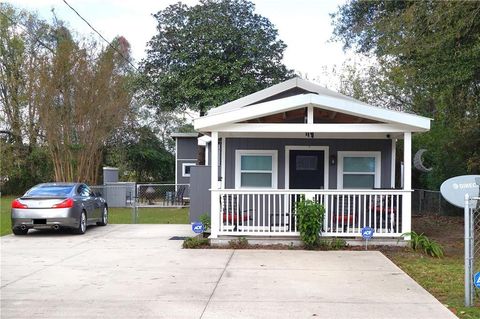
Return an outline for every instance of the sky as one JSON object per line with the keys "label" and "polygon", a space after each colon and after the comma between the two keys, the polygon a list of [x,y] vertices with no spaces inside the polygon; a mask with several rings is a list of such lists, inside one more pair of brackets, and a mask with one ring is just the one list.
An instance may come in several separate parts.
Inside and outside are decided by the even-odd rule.
{"label": "sky", "polygon": [[[254,0],[256,7],[256,12],[267,18],[275,25],[279,32],[279,36],[287,45],[284,56],[284,64],[289,68],[294,70],[303,77],[330,87],[329,82],[331,80],[324,70],[330,70],[335,66],[339,66],[348,59],[356,59],[352,53],[347,54],[343,52],[341,43],[330,41],[333,29],[329,14],[335,12],[339,5],[343,4],[347,0]],[[130,42],[133,56],[136,62],[145,57],[145,51],[147,43],[156,33],[156,20],[151,15],[179,1],[173,0],[66,0],[73,7],[109,41],[118,35],[122,35]],[[52,8],[58,18],[64,21],[80,34],[93,34],[92,30],[61,0],[17,0],[8,2],[17,7],[37,12],[40,17],[52,21]],[[181,0],[188,5],[195,5],[199,0]]]}

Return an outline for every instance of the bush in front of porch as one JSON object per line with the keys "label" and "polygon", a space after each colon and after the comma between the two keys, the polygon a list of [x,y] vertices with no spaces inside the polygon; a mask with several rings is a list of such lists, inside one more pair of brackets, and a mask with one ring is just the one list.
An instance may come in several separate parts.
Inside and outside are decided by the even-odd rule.
{"label": "bush in front of porch", "polygon": [[323,225],[323,221],[325,210],[323,206],[311,200],[306,199],[303,196],[300,201],[296,203],[296,214],[298,221],[298,229],[300,233],[300,237],[304,244],[307,249],[313,249],[318,246],[320,235],[321,230]]}

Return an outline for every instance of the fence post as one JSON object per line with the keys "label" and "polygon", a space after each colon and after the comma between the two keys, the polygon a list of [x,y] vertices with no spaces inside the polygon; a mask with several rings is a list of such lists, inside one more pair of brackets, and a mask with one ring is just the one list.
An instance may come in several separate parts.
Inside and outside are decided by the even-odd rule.
{"label": "fence post", "polygon": [[138,197],[140,193],[139,191],[140,185],[136,185],[136,191],[134,195],[134,197],[132,209],[132,224],[136,224],[137,222],[137,217],[138,209],[137,205]]}
{"label": "fence post", "polygon": [[465,307],[471,307],[472,303],[472,259],[471,252],[472,254],[471,243],[471,238],[472,230],[469,202],[470,199],[468,193],[465,194],[464,211],[464,236],[465,234],[464,242],[464,246],[465,258],[464,262],[465,272],[464,284],[465,294]]}

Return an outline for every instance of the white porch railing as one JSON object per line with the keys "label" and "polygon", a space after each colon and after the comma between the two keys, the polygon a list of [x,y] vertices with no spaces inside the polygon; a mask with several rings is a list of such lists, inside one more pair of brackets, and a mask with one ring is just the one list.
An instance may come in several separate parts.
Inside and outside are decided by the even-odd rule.
{"label": "white porch railing", "polygon": [[217,224],[219,229],[212,229],[212,234],[244,236],[252,235],[261,236],[298,236],[295,208],[295,203],[303,197],[311,199],[321,204],[325,207],[322,236],[355,237],[361,236],[361,229],[366,226],[372,227],[375,231],[375,237],[399,237],[402,233],[402,220],[403,206],[407,203],[406,199],[410,198],[410,192],[402,190],[236,190],[229,189],[225,190],[212,190],[212,200],[216,199],[220,209],[216,213],[212,211],[212,227]]}

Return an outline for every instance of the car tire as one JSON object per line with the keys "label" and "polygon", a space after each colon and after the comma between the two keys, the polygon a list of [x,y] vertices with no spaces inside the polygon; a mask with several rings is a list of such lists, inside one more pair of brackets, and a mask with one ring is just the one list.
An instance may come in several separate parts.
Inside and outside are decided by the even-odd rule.
{"label": "car tire", "polygon": [[14,235],[27,235],[28,231],[28,228],[24,229],[18,228],[13,228],[12,231]]}
{"label": "car tire", "polygon": [[87,228],[87,219],[86,212],[84,211],[82,211],[79,221],[79,223],[78,227],[74,229],[74,233],[76,234],[80,234],[80,235],[85,233]]}
{"label": "car tire", "polygon": [[107,206],[104,206],[102,214],[102,218],[101,222],[97,222],[97,225],[100,226],[106,226],[108,223],[108,210]]}

